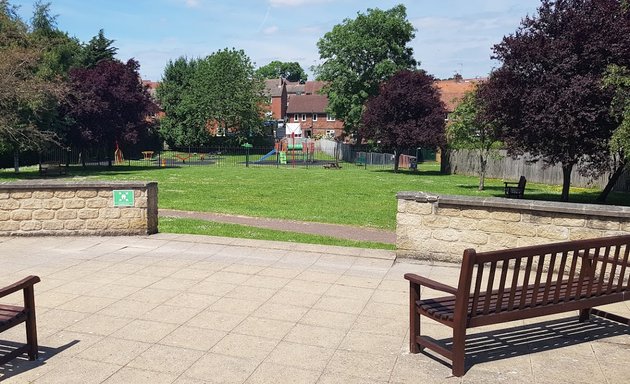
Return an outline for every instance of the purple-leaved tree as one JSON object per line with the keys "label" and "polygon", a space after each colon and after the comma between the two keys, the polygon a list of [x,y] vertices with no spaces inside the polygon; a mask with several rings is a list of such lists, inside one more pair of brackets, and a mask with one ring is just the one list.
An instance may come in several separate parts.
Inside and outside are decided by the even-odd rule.
{"label": "purple-leaved tree", "polygon": [[361,135],[366,138],[379,141],[382,147],[395,150],[395,171],[398,171],[398,162],[401,151],[405,149],[424,147],[434,148],[441,146],[445,143],[445,122],[446,112],[445,107],[440,99],[439,92],[434,85],[435,79],[422,70],[413,71],[401,70],[380,86],[379,94],[369,99],[362,117]]}
{"label": "purple-leaved tree", "polygon": [[116,143],[135,143],[145,136],[151,123],[149,117],[157,111],[157,107],[141,82],[138,71],[139,63],[132,59],[125,63],[115,60],[104,60],[92,67],[75,69],[70,71],[70,81],[72,98],[69,114],[75,123],[71,132],[71,139],[74,144],[83,147],[103,147],[107,150],[110,166]]}
{"label": "purple-leaved tree", "polygon": [[513,34],[505,37],[494,49],[495,58],[502,62],[502,66],[491,74],[483,96],[486,102],[486,111],[493,120],[500,123],[503,141],[511,154],[516,155],[527,152],[549,164],[561,164],[563,171],[562,201],[568,201],[571,171],[576,167],[584,174],[596,175],[604,171],[609,159],[609,140],[618,122],[609,112],[612,96],[611,90],[603,86],[602,79],[609,64],[630,65],[630,10],[624,0],[543,0],[537,15],[523,19],[520,28]]}

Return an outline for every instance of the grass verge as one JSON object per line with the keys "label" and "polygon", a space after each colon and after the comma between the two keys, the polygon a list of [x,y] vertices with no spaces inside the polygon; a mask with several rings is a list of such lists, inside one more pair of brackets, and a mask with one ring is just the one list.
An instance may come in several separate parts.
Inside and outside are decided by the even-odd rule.
{"label": "grass verge", "polygon": [[392,244],[363,241],[355,241],[323,236],[273,230],[235,224],[221,223],[209,221],[192,219],[165,217],[160,217],[159,222],[159,232],[182,234],[194,234],[227,237],[252,239],[314,244],[363,248],[392,250],[396,247]]}

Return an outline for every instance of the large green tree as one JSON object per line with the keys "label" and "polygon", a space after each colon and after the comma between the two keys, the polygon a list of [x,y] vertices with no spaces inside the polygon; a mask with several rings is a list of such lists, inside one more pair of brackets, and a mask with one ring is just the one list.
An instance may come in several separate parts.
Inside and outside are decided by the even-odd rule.
{"label": "large green tree", "polygon": [[479,190],[484,190],[487,164],[490,153],[493,147],[499,143],[499,131],[498,126],[485,115],[483,108],[483,98],[479,97],[479,93],[483,93],[483,84],[472,91],[467,92],[460,103],[456,108],[449,116],[448,126],[446,127],[448,146],[454,149],[468,149],[476,152],[479,160]]}
{"label": "large green tree", "polygon": [[244,51],[226,48],[210,55],[199,62],[193,77],[192,91],[188,96],[194,99],[184,101],[196,104],[197,111],[195,117],[198,125],[208,124],[209,128],[215,126],[219,135],[233,134],[238,137],[242,138],[262,132],[262,118],[264,114],[262,110],[265,100],[263,93],[263,81],[255,73],[253,65]]}
{"label": "large green tree", "polygon": [[255,74],[254,66],[243,50],[225,48],[202,59],[190,60],[181,58],[167,65],[162,85],[157,90],[158,99],[166,114],[161,123],[161,132],[169,145],[180,146],[198,146],[208,144],[210,139],[209,130],[214,131],[217,136],[233,136],[240,140],[262,132],[262,110],[265,100],[263,96],[263,80]]}
{"label": "large green tree", "polygon": [[494,47],[495,56],[503,65],[490,76],[486,101],[492,117],[502,125],[502,139],[512,154],[528,153],[548,164],[561,164],[563,172],[563,184],[561,200],[568,201],[571,173],[576,166],[582,173],[599,174],[606,168],[609,157],[609,140],[618,123],[609,113],[612,93],[601,85],[608,64],[630,65],[630,13],[620,0],[543,0],[537,15],[523,19],[520,28]]}
{"label": "large green tree", "polygon": [[37,1],[34,6],[34,10],[31,22],[32,37],[39,46],[43,48],[42,57],[42,61],[39,67],[39,73],[43,78],[53,79],[57,77],[66,77],[69,69],[81,65],[82,51],[83,49],[79,40],[58,29],[57,25],[56,16],[51,14],[51,4]]}
{"label": "large green tree", "polygon": [[616,65],[612,65],[608,67],[604,81],[604,86],[612,88],[614,95],[611,107],[611,114],[618,119],[619,125],[614,131],[610,143],[611,151],[613,155],[613,171],[607,185],[598,198],[598,201],[604,202],[608,195],[624,171],[628,169],[630,153],[630,68]]}
{"label": "large green tree", "polygon": [[306,81],[307,79],[307,74],[298,62],[289,62],[273,61],[268,64],[257,69],[256,72],[258,76],[264,79],[272,79],[283,78],[291,82]]}
{"label": "large green tree", "polygon": [[204,124],[195,123],[196,104],[194,98],[189,96],[192,90],[193,77],[199,60],[181,57],[173,61],[169,61],[165,68],[162,80],[156,91],[158,103],[165,114],[160,121],[159,129],[161,135],[170,147],[199,146],[207,144],[211,138]]}
{"label": "large green tree", "polygon": [[395,73],[404,69],[415,69],[417,63],[413,57],[413,49],[407,45],[415,36],[414,27],[407,19],[405,5],[398,5],[388,10],[368,9],[366,14],[358,13],[356,19],[346,19],[324,35],[317,44],[322,63],[314,69],[318,79],[329,82],[324,90],[329,100],[329,111],[344,122],[345,131],[355,134],[360,125],[365,102],[378,93],[379,85]]}
{"label": "large green tree", "polygon": [[82,66],[88,68],[96,66],[100,61],[107,60],[113,60],[118,49],[113,45],[114,41],[105,37],[104,30],[100,29],[97,35],[95,36],[84,46],[81,61]]}
{"label": "large green tree", "polygon": [[56,80],[47,79],[40,74],[40,68],[45,50],[29,32],[28,25],[17,16],[16,8],[7,1],[0,0],[0,145],[6,150],[16,151],[39,148],[47,142],[56,141],[57,137],[49,128],[47,124],[48,118],[56,109],[58,100],[64,96],[65,90],[63,84]]}

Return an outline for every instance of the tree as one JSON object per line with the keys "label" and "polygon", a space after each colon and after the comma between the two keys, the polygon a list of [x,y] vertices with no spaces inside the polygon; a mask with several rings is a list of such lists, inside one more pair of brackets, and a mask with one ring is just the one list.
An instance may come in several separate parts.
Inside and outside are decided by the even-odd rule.
{"label": "tree", "polygon": [[192,91],[193,77],[199,60],[181,57],[174,61],[169,61],[165,68],[161,84],[157,88],[157,99],[165,115],[160,122],[160,134],[170,147],[199,146],[207,144],[211,138],[204,124],[199,124],[194,121],[195,110],[196,106],[194,98],[188,96]]}
{"label": "tree", "polygon": [[242,50],[226,49],[216,52],[203,59],[189,61],[183,57],[167,65],[163,83],[158,89],[158,98],[166,114],[161,125],[161,133],[168,143],[175,146],[206,145],[210,139],[209,129],[217,136],[235,136],[237,140],[242,141],[247,137],[262,132],[263,107],[265,100],[263,93],[263,82],[255,73],[252,63]]}
{"label": "tree", "polygon": [[395,150],[395,171],[398,171],[398,162],[400,154],[403,149],[420,147],[437,147],[445,143],[445,133],[444,128],[446,113],[445,107],[440,98],[439,92],[434,85],[435,79],[422,70],[413,71],[403,70],[393,76],[381,86],[379,94],[369,99],[362,117],[362,126],[360,134],[370,139],[380,141],[381,145]]}
{"label": "tree", "polygon": [[328,85],[323,90],[329,97],[329,111],[344,122],[344,129],[350,133],[355,133],[359,129],[365,101],[378,93],[379,85],[401,69],[415,69],[416,65],[412,48],[406,45],[414,38],[414,27],[407,19],[405,5],[399,5],[389,10],[368,9],[366,14],[358,13],[356,19],[346,19],[324,35],[317,43],[322,64],[314,69],[319,80],[327,81]]}
{"label": "tree", "polygon": [[291,82],[307,81],[307,75],[301,66],[298,62],[290,62],[272,61],[272,62],[257,69],[255,74],[264,79],[272,79],[283,78]]}
{"label": "tree", "polygon": [[616,65],[612,65],[608,67],[604,81],[604,86],[609,87],[613,89],[614,94],[611,106],[611,114],[616,117],[620,123],[613,133],[610,142],[611,151],[614,156],[613,162],[614,170],[607,184],[604,189],[598,197],[597,201],[604,202],[612,189],[625,169],[628,169],[628,156],[630,156],[630,70],[626,67],[621,67]]}
{"label": "tree", "polygon": [[461,102],[449,116],[449,122],[446,128],[448,144],[455,149],[470,149],[478,152],[479,166],[479,191],[484,190],[486,170],[489,155],[491,150],[499,141],[499,131],[497,125],[486,117],[483,110],[483,99],[477,95],[483,92],[484,85],[480,84],[475,90],[466,93]]}
{"label": "tree", "polygon": [[198,126],[216,128],[217,135],[222,136],[233,134],[241,139],[262,132],[262,125],[263,107],[265,100],[263,96],[263,81],[254,74],[254,69],[250,60],[242,50],[229,49],[225,48],[212,54],[199,62],[193,77],[191,92],[185,96],[183,102],[195,106],[196,113],[194,117]]}
{"label": "tree", "polygon": [[42,50],[28,32],[28,26],[17,16],[16,9],[6,1],[2,0],[0,4],[0,145],[5,149],[14,150],[17,155],[18,150],[39,149],[44,143],[57,141],[56,135],[50,131],[45,123],[46,117],[55,111],[58,100],[64,97],[65,88],[60,82],[46,79],[38,75],[38,71],[42,58]]}
{"label": "tree", "polygon": [[87,45],[83,48],[82,61],[82,66],[88,68],[95,67],[101,60],[113,60],[118,49],[113,46],[114,40],[106,39],[103,29],[100,29],[97,35],[93,37]]}
{"label": "tree", "polygon": [[563,171],[562,201],[568,201],[571,172],[576,165],[582,173],[601,174],[609,158],[608,141],[616,125],[615,120],[608,112],[612,94],[601,86],[605,68],[611,63],[630,65],[630,14],[618,0],[567,0],[559,1],[543,0],[536,16],[523,19],[520,28],[494,47],[494,58],[503,62],[502,66],[491,74],[485,98],[489,115],[501,125],[503,140],[512,156],[527,152],[549,164],[561,163]]}
{"label": "tree", "polygon": [[39,75],[48,79],[54,79],[59,76],[65,78],[70,68],[79,66],[81,62],[82,47],[78,39],[69,37],[67,33],[60,31],[57,27],[56,14],[54,17],[50,12],[50,3],[44,3],[38,0],[34,6],[34,12],[31,21],[32,38],[37,45],[43,49],[43,55],[41,64],[39,66]]}
{"label": "tree", "polygon": [[[70,71],[70,82],[72,90],[72,101],[69,113],[76,122],[73,132],[73,138],[75,143],[85,146],[100,146],[106,149],[108,154],[113,154],[117,142],[122,145],[126,142],[135,143],[146,134],[150,124],[148,117],[157,112],[157,107],[152,101],[147,91],[140,82],[139,65],[135,60],[131,59],[127,63],[111,60],[102,60],[92,68],[78,68]],[[109,162],[111,166],[111,156]]]}

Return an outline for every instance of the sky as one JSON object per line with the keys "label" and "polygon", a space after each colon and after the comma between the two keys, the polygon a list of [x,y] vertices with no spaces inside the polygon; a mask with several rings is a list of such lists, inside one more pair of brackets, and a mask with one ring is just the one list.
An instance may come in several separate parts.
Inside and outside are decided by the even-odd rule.
{"label": "sky", "polygon": [[[166,63],[182,56],[192,58],[204,57],[224,48],[242,49],[256,66],[262,66],[274,60],[299,62],[312,79],[311,67],[320,63],[316,42],[325,34],[346,18],[355,18],[358,12],[365,13],[368,8],[389,9],[401,3],[406,6],[408,20],[416,27],[415,38],[409,43],[421,68],[438,78],[448,78],[459,72],[465,78],[484,77],[501,64],[491,59],[493,45],[499,43],[503,37],[516,31],[523,17],[535,14],[541,0],[387,0],[381,1],[361,0],[45,0],[51,2],[51,13],[57,16],[57,27],[86,43],[103,28],[106,38],[115,40],[113,45],[118,48],[118,58],[124,61],[132,57],[140,62],[142,79],[160,81]],[[27,22],[32,16],[34,0],[8,0],[11,4],[20,6],[19,14]]]}

